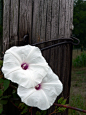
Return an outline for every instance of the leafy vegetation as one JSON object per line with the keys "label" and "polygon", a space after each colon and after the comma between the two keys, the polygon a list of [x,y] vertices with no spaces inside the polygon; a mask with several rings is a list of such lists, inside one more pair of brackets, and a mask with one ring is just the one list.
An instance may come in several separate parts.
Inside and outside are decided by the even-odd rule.
{"label": "leafy vegetation", "polygon": [[86,47],[86,1],[80,0],[75,0],[74,3],[74,11],[73,22],[74,26],[73,35],[78,38],[80,39],[80,43],[79,47],[84,47],[82,46]]}
{"label": "leafy vegetation", "polygon": [[[69,105],[73,106],[74,107],[80,108],[81,109],[86,110],[86,67],[82,67],[84,68],[72,68],[72,73],[71,82],[70,97]],[[69,109],[69,114],[67,115],[86,115],[86,113],[81,112]]]}
{"label": "leafy vegetation", "polygon": [[37,111],[36,114],[37,115],[46,115],[47,111],[40,111],[42,112]]}
{"label": "leafy vegetation", "polygon": [[84,52],[82,52],[80,56],[79,54],[74,60],[73,58],[73,66],[76,67],[86,67],[86,53]]}
{"label": "leafy vegetation", "polygon": [[[14,104],[12,105],[16,107],[20,114],[21,115],[25,115],[32,112],[32,107],[29,107],[23,103],[21,103],[21,101],[17,94],[17,90],[16,92],[17,88],[13,83],[10,83],[10,81],[4,78],[4,77],[1,71],[0,72],[0,115],[3,111],[3,105],[7,105],[8,101],[10,101],[10,103]],[[65,111],[66,108],[60,107],[55,107],[55,111],[54,109],[53,113],[49,114],[51,115],[51,114]],[[58,102],[59,104],[63,104],[63,106],[66,102],[66,98],[65,100],[63,97],[59,99]],[[46,115],[47,111],[38,111],[37,110],[36,115]],[[12,89],[9,95],[3,93],[7,90],[8,90],[9,87],[12,88]],[[3,64],[3,63],[0,59],[0,71],[1,69],[1,68]],[[16,100],[14,101],[10,100],[12,99]]]}
{"label": "leafy vegetation", "polygon": [[[3,93],[8,89],[10,82],[10,81],[3,78],[3,75],[1,71],[0,72],[0,115],[2,113],[3,109],[3,105],[6,105],[8,101],[8,99],[10,96],[11,95],[4,96]],[[3,63],[0,59],[0,71]]]}
{"label": "leafy vegetation", "polygon": [[[61,113],[65,111],[66,109],[67,108],[59,107],[56,106],[54,111],[48,115],[51,115],[57,113]],[[67,105],[66,102],[67,100],[62,97],[58,100],[57,104],[58,102],[58,104]],[[37,110],[36,115],[46,115],[47,111],[40,111],[42,112],[38,111]]]}
{"label": "leafy vegetation", "polygon": [[[86,29],[86,1],[80,0],[75,0],[74,3],[74,26],[73,35],[78,38],[79,38],[81,42],[79,47],[83,46],[86,47],[86,33],[85,35]],[[78,107],[82,109],[85,109],[86,107],[86,102],[85,98],[82,94],[82,93],[78,95],[77,92],[73,92],[75,87],[79,87],[79,89],[76,89],[79,91],[78,94],[79,92],[80,93],[80,90],[81,86],[82,87],[81,91],[83,89],[82,85],[84,81],[85,77],[86,76],[85,72],[86,71],[82,72],[79,71],[75,73],[76,75],[74,76],[73,74],[73,79],[72,79],[74,83],[72,87],[73,89],[71,91],[70,104],[72,106]],[[5,91],[9,88],[10,82],[9,80],[4,79],[3,75],[0,70],[0,115],[3,111],[3,105],[6,105],[8,103],[8,99],[10,100],[12,98],[16,98],[18,97],[15,89],[12,90],[12,94],[11,92],[10,95],[5,95],[5,96],[3,95]],[[82,52],[84,53],[81,53],[81,55],[76,57],[73,61],[73,66],[76,67],[82,67],[86,66],[86,53]],[[19,109],[21,115],[25,115],[23,114],[31,112],[31,108],[27,106],[19,100],[19,101],[15,102],[17,101],[13,102],[11,101],[13,105]],[[56,107],[54,112],[53,110],[53,113],[58,112],[62,112],[66,109],[61,107],[57,107]],[[69,115],[80,115],[80,113],[79,113],[74,110],[70,110],[69,113]],[[65,102],[67,101],[63,98],[62,98],[58,100],[58,103],[63,104],[67,103]],[[37,111],[36,115],[45,115],[46,113],[46,111]],[[0,27],[0,37],[2,37],[2,29],[3,29],[1,25]],[[0,59],[0,69],[3,63]],[[80,74],[85,74],[85,76],[80,77],[79,78]]]}

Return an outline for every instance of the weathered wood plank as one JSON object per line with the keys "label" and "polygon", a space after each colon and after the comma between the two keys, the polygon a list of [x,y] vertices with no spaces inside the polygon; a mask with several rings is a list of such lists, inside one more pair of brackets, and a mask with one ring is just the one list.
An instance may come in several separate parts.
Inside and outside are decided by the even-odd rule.
{"label": "weathered wood plank", "polygon": [[2,29],[3,21],[3,0],[0,0],[0,56],[1,58],[2,54],[2,46],[3,48],[2,39],[3,39],[2,36],[2,31],[4,30],[1,30]]}
{"label": "weathered wood plank", "polygon": [[18,27],[18,22],[19,8],[19,0],[11,0],[11,7],[10,11],[11,9],[10,14],[10,32],[9,41],[10,43],[11,41],[10,46],[17,45],[18,45],[18,30],[19,32]]}
{"label": "weathered wood plank", "polygon": [[27,34],[27,0],[20,0],[20,9],[19,13],[20,11],[19,18],[19,40],[23,40],[22,39],[25,34]]}
{"label": "weathered wood plank", "polygon": [[29,42],[31,45],[32,32],[32,7],[33,1],[31,0],[27,0],[27,34],[29,34]]}
{"label": "weathered wood plank", "polygon": [[58,21],[59,17],[59,0],[53,0],[52,3],[52,17],[51,30],[51,39],[57,39],[58,37],[58,31],[59,27],[58,29],[59,24],[58,26],[59,21],[58,23],[59,19]]}
{"label": "weathered wood plank", "polygon": [[4,25],[3,24],[3,15],[2,17],[3,13],[3,0],[0,0],[0,26]]}
{"label": "weathered wood plank", "polygon": [[[65,37],[69,38],[72,32],[71,30],[72,26],[73,16],[73,0],[30,0],[4,0],[4,11],[3,18],[4,16],[3,25],[3,35],[4,51],[9,48],[9,45],[6,43],[9,43],[13,41],[19,40],[19,41],[23,39],[23,37],[25,34],[29,34],[29,42],[30,44],[43,41],[61,38],[62,37],[66,38]],[[43,54],[49,64],[55,73],[58,75],[64,86],[64,89],[61,96],[64,96],[66,99],[69,95],[71,74],[71,51],[72,46],[70,45],[63,45],[43,52]],[[54,106],[48,110],[48,113],[52,112],[54,108]],[[51,45],[51,43],[47,43],[49,44],[42,45],[41,47],[44,47],[48,45]],[[67,111],[62,114],[57,114],[60,115],[67,115]],[[35,108],[34,107],[33,114],[34,115],[37,109]],[[12,45],[17,45],[16,42]],[[63,40],[59,40],[58,42],[59,42]]]}
{"label": "weathered wood plank", "polygon": [[[31,34],[32,26],[31,28],[32,24],[32,0],[20,0],[20,3],[19,8],[20,6],[19,11],[20,9],[19,14],[19,40],[22,40],[24,36],[24,35],[29,34],[29,38],[31,39]],[[29,42],[31,42],[30,40]]]}
{"label": "weathered wood plank", "polygon": [[70,1],[66,0],[66,10],[65,8],[66,12],[66,16],[65,19],[66,17],[65,24],[65,37],[69,37],[70,33],[69,35],[69,12],[71,12],[67,10],[69,10],[69,2]]}
{"label": "weathered wood plank", "polygon": [[39,8],[40,10],[40,2],[42,1],[33,1],[33,13],[32,11],[33,16],[32,27],[32,43],[35,43],[41,41],[40,38],[40,16],[41,18],[40,14],[41,16],[40,12]]}
{"label": "weathered wood plank", "polygon": [[6,43],[10,43],[9,42],[10,28],[10,20],[9,22],[10,18],[10,0],[4,0],[4,6],[3,11],[4,9],[3,16],[3,51],[4,51],[9,48],[9,45]]}

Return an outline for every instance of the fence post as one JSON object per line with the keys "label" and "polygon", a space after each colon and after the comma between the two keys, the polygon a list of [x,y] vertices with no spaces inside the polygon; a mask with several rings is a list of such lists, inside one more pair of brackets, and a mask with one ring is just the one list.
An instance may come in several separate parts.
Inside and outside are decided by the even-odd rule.
{"label": "fence post", "polygon": [[[4,51],[13,45],[18,45],[19,42],[15,42],[19,40],[21,40],[25,34],[29,34],[29,42],[30,44],[38,42],[43,41],[61,38],[61,37],[66,38],[70,38],[70,37],[72,33],[73,13],[73,0],[4,0],[4,5],[3,24],[3,49]],[[69,97],[70,88],[71,78],[71,71],[72,53],[72,45],[66,44],[67,45],[62,45],[55,48],[53,48],[43,52],[43,54],[49,64],[55,73],[58,75],[64,86],[64,89],[61,95],[60,96],[67,98]],[[54,110],[54,106],[53,106],[47,111],[47,115],[48,114]],[[35,112],[38,110],[35,108],[33,108],[33,115],[35,115]],[[66,110],[63,114],[57,114],[60,115],[66,115],[68,114]],[[11,42],[14,41],[14,44],[9,45],[9,42]],[[59,42],[61,41],[60,39]]]}
{"label": "fence post", "polygon": [[[3,19],[3,0],[0,0],[0,52],[2,51],[2,31]],[[2,53],[0,53],[0,56],[1,58],[2,54]]]}

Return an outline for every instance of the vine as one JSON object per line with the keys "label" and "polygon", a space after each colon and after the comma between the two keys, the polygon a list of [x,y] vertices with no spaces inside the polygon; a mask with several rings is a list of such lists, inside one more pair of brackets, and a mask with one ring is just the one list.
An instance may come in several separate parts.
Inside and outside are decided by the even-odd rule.
{"label": "vine", "polygon": [[[31,114],[32,115],[33,109],[32,107],[29,107],[23,103],[21,103],[21,101],[17,94],[17,86],[16,88],[15,84],[11,83],[10,81],[5,79],[2,72],[0,71],[0,114],[3,112],[3,105],[6,105],[8,102],[9,100],[11,104],[12,102],[13,107],[14,106],[19,110],[20,114],[21,115],[27,115]],[[67,104],[66,103],[67,99],[65,99],[62,97],[56,102],[58,103],[54,103],[55,109],[52,113],[48,114],[51,115],[53,115],[55,113],[60,113],[64,112],[67,108],[75,110],[86,113],[86,110],[82,110],[74,107],[72,107]],[[9,87],[12,88],[12,93],[11,91],[10,95],[4,95],[4,93]],[[47,111],[38,111],[37,110],[36,115],[46,115],[47,113]],[[0,60],[0,69],[1,71],[1,68],[3,64],[2,60]]]}

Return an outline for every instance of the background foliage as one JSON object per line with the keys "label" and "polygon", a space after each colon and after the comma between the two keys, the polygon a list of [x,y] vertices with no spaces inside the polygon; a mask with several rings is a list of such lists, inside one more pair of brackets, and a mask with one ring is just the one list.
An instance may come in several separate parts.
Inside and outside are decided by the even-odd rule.
{"label": "background foliage", "polygon": [[74,26],[73,35],[78,38],[80,39],[80,43],[79,47],[84,47],[82,46],[86,47],[86,1],[80,0],[75,0],[74,3],[74,13],[73,22]]}
{"label": "background foliage", "polygon": [[83,52],[74,59],[73,60],[73,67],[86,67],[86,53],[84,52]]}
{"label": "background foliage", "polygon": [[[1,113],[4,114],[5,114],[5,110],[3,113],[3,104],[4,106],[5,104],[7,109],[7,103],[8,105],[10,100],[10,103],[14,106],[15,106],[16,109],[20,111],[18,112],[22,115],[27,114],[25,113],[29,113],[31,112],[31,108],[27,106],[19,100],[18,101],[19,97],[17,95],[15,88],[16,89],[15,85],[13,90],[12,85],[13,84],[9,82],[11,81],[9,81],[5,79],[4,78],[2,73],[1,72],[0,70],[0,115]],[[75,0],[74,3],[74,13],[73,22],[74,26],[73,35],[78,38],[80,39],[80,43],[79,47],[84,47],[82,46],[86,47],[86,33],[85,35],[86,31],[86,1],[80,0]],[[73,59],[73,63],[75,67],[79,67],[86,66],[86,54],[84,53],[82,53],[79,57],[78,55],[74,61]],[[2,3],[3,5],[3,0],[0,0],[0,41],[2,36],[2,32],[3,26],[2,28],[3,18],[2,19],[3,12],[3,7]],[[39,112],[39,111],[35,114],[38,115],[42,115],[40,114],[44,115],[46,112],[47,111],[42,112],[44,111]],[[10,92],[12,93],[8,93],[8,96],[7,93],[5,93],[9,88],[10,87],[11,91]],[[77,96],[75,96],[75,100],[74,101],[74,96],[72,96],[73,100],[72,104],[73,102],[73,105],[75,101],[77,97]],[[2,62],[0,59],[0,69],[2,65]],[[64,111],[61,109],[65,109],[63,108],[59,108],[59,111]],[[79,99],[79,100],[82,98],[78,96]],[[55,111],[57,110],[58,112],[58,108],[57,107]],[[78,84],[81,84],[81,80],[80,78],[80,83]],[[79,103],[77,104],[76,105],[76,106],[79,105]],[[59,102],[62,98],[58,101],[59,104]],[[80,105],[82,104],[81,103],[80,101]],[[13,99],[14,97],[15,101]],[[10,85],[10,84],[11,84],[11,88]],[[62,103],[65,101],[61,102]],[[78,76],[77,78],[79,78]],[[79,102],[78,100],[77,103],[78,102]],[[75,106],[74,104],[73,106]],[[81,108],[82,108],[81,106],[80,107]],[[74,76],[73,77],[74,79]],[[75,85],[76,87],[76,84]]]}

